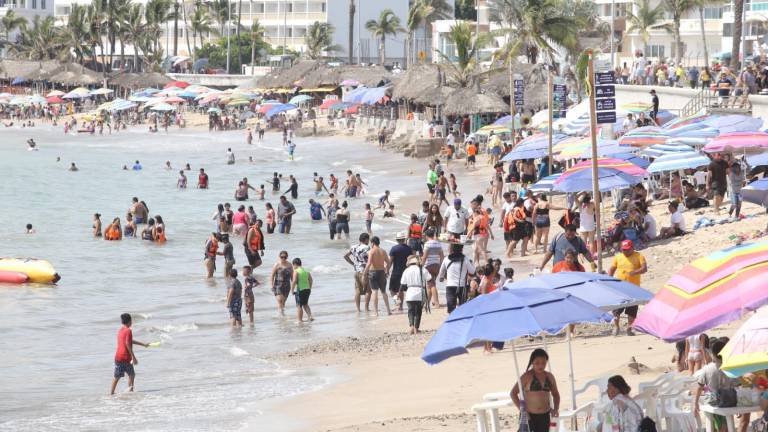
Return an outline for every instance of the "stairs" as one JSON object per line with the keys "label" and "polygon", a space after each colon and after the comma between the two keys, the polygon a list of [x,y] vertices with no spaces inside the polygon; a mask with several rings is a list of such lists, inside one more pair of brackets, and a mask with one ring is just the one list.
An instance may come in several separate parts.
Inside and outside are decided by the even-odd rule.
{"label": "stairs", "polygon": [[710,89],[702,89],[694,96],[688,102],[680,111],[680,117],[688,117],[699,113],[727,115],[737,114],[751,116],[752,112],[750,108],[722,107],[720,106],[717,92]]}

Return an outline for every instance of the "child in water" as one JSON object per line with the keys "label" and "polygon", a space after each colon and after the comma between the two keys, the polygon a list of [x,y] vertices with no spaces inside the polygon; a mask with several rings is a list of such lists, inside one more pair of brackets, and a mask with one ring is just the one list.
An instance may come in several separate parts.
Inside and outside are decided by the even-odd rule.
{"label": "child in water", "polygon": [[243,298],[244,298],[245,310],[249,317],[250,323],[254,324],[254,306],[255,300],[253,290],[254,287],[259,285],[259,282],[252,275],[252,267],[248,265],[242,267],[242,275],[245,284]]}
{"label": "child in water", "polygon": [[369,235],[373,234],[372,233],[372,224],[374,217],[374,213],[371,207],[370,203],[366,203],[365,206],[365,220],[366,230]]}
{"label": "child in water", "polygon": [[294,159],[294,154],[296,146],[291,139],[288,142],[288,148],[289,160],[293,161]]}
{"label": "child in water", "polygon": [[392,204],[388,207],[390,208],[384,212],[383,217],[384,218],[394,218],[395,216],[395,206],[396,205]]}

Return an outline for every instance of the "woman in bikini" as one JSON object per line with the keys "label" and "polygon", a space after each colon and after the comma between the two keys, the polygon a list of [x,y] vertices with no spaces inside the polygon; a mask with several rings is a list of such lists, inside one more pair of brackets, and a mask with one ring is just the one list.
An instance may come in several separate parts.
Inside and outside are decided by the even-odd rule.
{"label": "woman in bikini", "polygon": [[[558,417],[560,397],[554,376],[546,370],[549,355],[542,349],[535,349],[531,354],[526,371],[520,378],[519,382],[515,384],[511,392],[511,399],[521,412],[524,408],[527,418],[530,432],[548,432],[550,423],[550,417]],[[519,399],[520,384],[524,387],[524,402]]]}

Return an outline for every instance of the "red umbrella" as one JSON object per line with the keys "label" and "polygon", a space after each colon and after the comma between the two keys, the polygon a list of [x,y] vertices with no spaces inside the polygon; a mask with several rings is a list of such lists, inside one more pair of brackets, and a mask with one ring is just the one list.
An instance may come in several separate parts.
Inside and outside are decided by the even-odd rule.
{"label": "red umbrella", "polygon": [[164,99],[164,102],[170,104],[182,103],[186,102],[183,98],[172,96],[173,97],[168,97]]}
{"label": "red umbrella", "polygon": [[341,102],[341,100],[337,99],[325,99],[319,108],[322,109],[328,109],[332,106],[336,104]]}
{"label": "red umbrella", "polygon": [[355,104],[345,109],[344,112],[348,114],[356,114],[358,111],[360,104]]}
{"label": "red umbrella", "polygon": [[271,104],[261,104],[258,109],[259,113],[266,114],[270,109],[279,104],[273,104],[269,103]]}
{"label": "red umbrella", "polygon": [[163,88],[166,89],[173,87],[184,89],[190,85],[189,83],[182,81],[172,81],[164,86]]}
{"label": "red umbrella", "polygon": [[53,96],[46,98],[46,100],[49,104],[60,104],[64,103],[64,100],[57,96]]}

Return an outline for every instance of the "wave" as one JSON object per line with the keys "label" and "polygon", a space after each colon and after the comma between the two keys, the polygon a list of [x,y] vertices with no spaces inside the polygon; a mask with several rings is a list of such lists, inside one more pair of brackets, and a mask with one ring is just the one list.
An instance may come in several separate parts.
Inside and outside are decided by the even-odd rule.
{"label": "wave", "polygon": [[243,349],[240,348],[235,346],[230,348],[229,351],[233,356],[238,357],[249,355],[249,353]]}
{"label": "wave", "polygon": [[324,265],[319,265],[312,268],[312,273],[326,274],[330,274],[343,272],[345,270],[343,266],[337,265],[326,266]]}
{"label": "wave", "polygon": [[187,324],[180,324],[176,325],[170,324],[162,326],[152,326],[148,328],[148,332],[169,333],[182,333],[190,331],[198,330],[198,325],[194,323]]}

